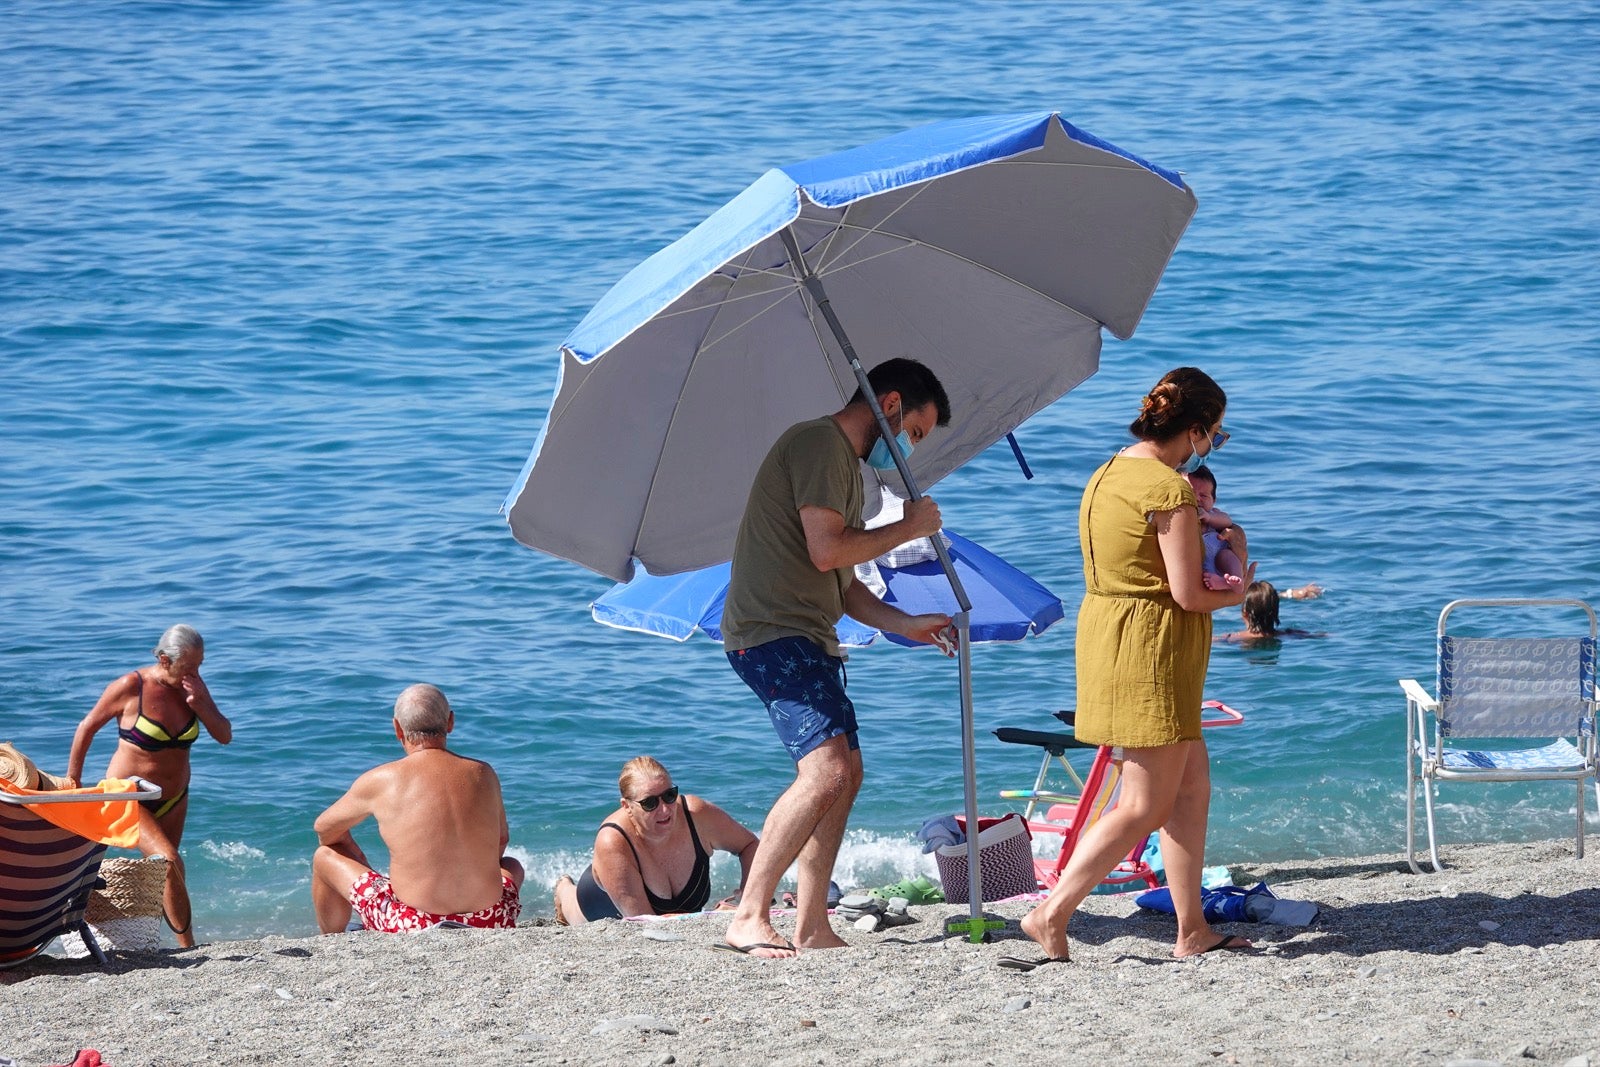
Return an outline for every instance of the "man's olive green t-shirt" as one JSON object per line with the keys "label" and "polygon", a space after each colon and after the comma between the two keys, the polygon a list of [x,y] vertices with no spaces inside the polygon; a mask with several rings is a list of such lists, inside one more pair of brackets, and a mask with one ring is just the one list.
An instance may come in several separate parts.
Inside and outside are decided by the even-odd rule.
{"label": "man's olive green t-shirt", "polygon": [[834,656],[840,655],[835,626],[844,613],[844,594],[854,575],[852,566],[820,572],[810,558],[800,514],[801,507],[814,506],[838,511],[847,527],[862,528],[863,486],[855,450],[831,416],[794,425],[778,439],[760,466],[749,495],[737,536],[722,622],[725,649],[730,652],[750,648],[787,636],[805,636]]}

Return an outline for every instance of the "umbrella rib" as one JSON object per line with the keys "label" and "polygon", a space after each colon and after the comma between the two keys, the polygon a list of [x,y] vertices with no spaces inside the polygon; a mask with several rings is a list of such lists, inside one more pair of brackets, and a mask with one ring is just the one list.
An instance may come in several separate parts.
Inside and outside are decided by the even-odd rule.
{"label": "umbrella rib", "polygon": [[[656,493],[657,477],[666,452],[666,446],[675,428],[682,398],[682,384],[680,383],[678,402],[673,405],[672,414],[662,436],[661,447],[651,474],[645,496],[633,534],[633,549],[637,549],[640,536],[648,524]],[[693,375],[699,356],[704,349],[704,333],[696,345],[683,371],[683,383]],[[729,290],[738,283],[739,276],[735,275],[726,279]],[[726,301],[715,301],[705,307],[718,308],[725,305]],[[716,321],[714,313],[707,329]],[[747,254],[754,251],[753,247]]]}
{"label": "umbrella rib", "polygon": [[[781,293],[779,297],[741,321],[732,325],[722,333],[714,337],[703,339],[696,352],[703,352],[714,347],[740,331],[782,304],[792,295],[798,292],[798,285]],[[775,291],[769,290],[757,295],[769,295]]]}
{"label": "umbrella rib", "polygon": [[[719,316],[713,315],[684,370],[684,381],[694,374],[695,365],[704,352],[778,306],[791,295],[799,291],[798,281],[782,290],[779,298],[718,336],[708,339],[709,330]],[[635,546],[641,532],[648,523],[656,493],[656,477],[653,471],[635,532]],[[678,409],[675,405],[663,438],[662,456],[665,454],[665,442],[671,438],[677,419]],[[704,308],[720,311],[742,297],[709,302]],[[727,281],[730,289],[746,276],[742,264]],[[781,277],[788,277],[780,271],[757,268],[749,273]],[[772,289],[751,296],[768,295],[781,290]],[[755,254],[756,248],[752,247],[744,253],[747,257]],[[658,456],[658,473],[660,460]]]}
{"label": "umbrella rib", "polygon": [[[1043,292],[943,246],[885,231],[882,227],[933,185],[934,178],[924,182],[874,226],[853,225],[844,218],[830,225],[821,249],[821,261],[814,271],[820,279],[914,246],[935,251],[1024,288],[1050,303],[1082,319],[1099,324],[1099,320]],[[697,313],[779,293],[778,298],[717,336],[701,342],[700,350],[712,347],[737,333],[781,304],[799,287],[799,281],[779,268],[752,267],[742,263],[731,281],[734,285],[750,276],[772,277],[787,283],[780,288],[768,289],[660,313],[656,318],[663,319]],[[836,263],[873,234],[900,241],[901,245],[852,261],[848,264],[830,267],[829,262]],[[1012,160],[995,164],[1001,166],[1035,166],[1106,170],[1125,169],[1102,164]],[[847,231],[857,235],[847,246],[833,253],[834,241]],[[808,306],[807,315],[820,342],[820,332]],[[797,218],[790,225],[803,221],[822,222]],[[755,252],[753,246],[746,254]]]}
{"label": "umbrella rib", "polygon": [[[846,255],[871,233],[881,232],[878,228],[885,224],[912,203],[937,181],[936,177],[923,180],[911,194],[891,211],[874,227],[853,227],[860,230],[862,235],[840,252],[839,257]],[[1126,169],[1105,164],[1080,163],[1061,161],[1047,161],[1010,159],[991,163],[991,167],[1026,166],[1057,167],[1104,170],[1119,170]],[[848,226],[847,220],[850,207],[859,201],[846,205],[840,222],[835,225],[827,240],[830,247],[834,236]],[[822,262],[817,271],[820,276],[826,268],[829,248],[824,248]]]}
{"label": "umbrella rib", "polygon": [[[923,182],[904,200],[890,211],[877,225],[881,227],[921,196],[931,186],[931,182]],[[843,258],[869,236],[878,231],[876,227],[868,228],[856,227],[861,230],[860,235],[845,248],[840,251],[835,259]],[[843,232],[848,224],[849,204],[841,214],[839,222],[835,224],[827,239],[827,243],[830,247],[835,236]],[[824,249],[822,258],[818,265],[816,272],[819,278],[823,276],[827,268],[828,258],[828,250]]]}
{"label": "umbrella rib", "polygon": [[[1078,317],[1099,324],[1098,320],[1044,292],[990,267],[943,246],[893,233],[884,232],[872,227],[848,227],[861,231],[862,235],[851,247],[873,234],[901,242],[896,246],[853,261],[849,263],[818,271],[818,277],[826,277],[834,273],[844,272],[880,257],[896,254],[912,247],[925,248],[953,258],[977,269],[1002,278],[1009,283],[1026,290]],[[846,228],[848,224],[840,222],[838,228]]]}
{"label": "umbrella rib", "polygon": [[694,314],[735,303],[770,295],[780,291],[786,296],[798,286],[790,278],[778,271],[766,268],[742,269],[740,273],[730,278],[730,283],[735,284],[750,276],[768,276],[785,281],[783,286],[720,299],[697,305],[660,312],[652,318],[665,319]]}
{"label": "umbrella rib", "polygon": [[[945,247],[887,232],[880,229],[931,186],[936,179],[928,179],[918,184],[918,188],[873,227],[853,226],[847,221],[849,205],[840,221],[834,224],[828,236],[822,259],[815,272],[820,279],[838,270],[843,270],[911,246],[920,246],[946,255],[1023,287],[1049,302],[1081,318],[1101,325],[1098,320],[1040,291]],[[832,259],[837,262],[870,236],[876,234],[900,240],[903,245],[852,262],[847,266],[830,268],[828,254],[835,236],[847,229],[859,232],[859,236]],[[1104,170],[1123,170],[1127,168],[1095,163],[1056,161],[1028,161],[1013,159],[995,162],[990,166],[1033,166]]]}
{"label": "umbrella rib", "polygon": [[[1025,160],[1015,158],[992,162],[989,166],[997,168],[1012,166],[1026,167],[1031,166],[1103,170],[1123,170],[1127,169],[1106,164],[1059,161]],[[917,183],[917,188],[878,223],[880,227],[913,202],[938,180],[937,176]],[[827,239],[828,246],[822,250],[822,260],[817,270],[819,277],[825,269],[833,238],[848,225],[843,219],[848,217],[849,208],[862,201],[855,201],[845,206],[841,223],[835,224]],[[842,256],[847,254],[868,235],[878,231],[876,227],[857,227],[863,234],[838,254]]]}

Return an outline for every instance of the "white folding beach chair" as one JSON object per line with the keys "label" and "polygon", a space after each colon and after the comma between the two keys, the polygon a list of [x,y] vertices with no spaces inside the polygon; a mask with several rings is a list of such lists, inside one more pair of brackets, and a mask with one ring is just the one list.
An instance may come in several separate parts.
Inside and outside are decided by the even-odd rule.
{"label": "white folding beach chair", "polygon": [[[1585,781],[1594,783],[1600,804],[1600,765],[1597,761],[1596,614],[1586,602],[1566,599],[1455,600],[1442,610],[1438,624],[1437,697],[1431,696],[1412,678],[1399,681],[1407,699],[1407,789],[1406,850],[1411,869],[1419,874],[1415,844],[1416,786],[1422,784],[1431,864],[1436,871],[1444,869],[1437,850],[1433,796],[1437,782],[1489,782],[1570,781],[1576,784],[1576,856],[1584,855]],[[1576,631],[1577,609],[1586,615],[1586,634],[1562,637],[1463,636],[1448,632],[1451,615],[1462,609],[1472,609],[1468,621],[1478,633],[1484,618],[1545,617],[1548,608]],[[1509,743],[1504,747],[1471,748],[1468,743],[1487,745],[1490,739]]]}

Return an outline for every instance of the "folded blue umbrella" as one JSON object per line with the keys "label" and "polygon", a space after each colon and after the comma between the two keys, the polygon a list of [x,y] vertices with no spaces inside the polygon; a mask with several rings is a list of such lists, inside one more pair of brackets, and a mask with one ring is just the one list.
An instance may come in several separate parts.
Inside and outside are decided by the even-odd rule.
{"label": "folded blue umbrella", "polygon": [[[1208,923],[1233,922],[1255,922],[1270,913],[1275,896],[1263,881],[1250,889],[1231,885],[1202,889],[1203,916]],[[1138,907],[1167,914],[1175,914],[1169,887],[1163,886],[1144,892],[1135,898],[1134,902]]]}
{"label": "folded blue umbrella", "polygon": [[[729,562],[677,575],[656,576],[640,571],[631,582],[618,584],[592,603],[592,617],[601,624],[685,641],[697,631],[719,641],[723,638],[720,625],[731,569]],[[1061,600],[1026,573],[968,539],[946,531],[951,559],[972,603],[971,637],[974,642],[1015,641],[1042,632],[1065,616]],[[937,560],[932,559],[901,566],[876,565],[886,588],[881,599],[910,614],[953,613],[957,608],[949,581]],[[870,644],[880,632],[846,616],[836,627],[841,644],[858,648]],[[920,643],[889,633],[888,640],[913,648]]]}
{"label": "folded blue umbrella", "polygon": [[[1203,916],[1208,923],[1231,922],[1261,922],[1300,927],[1309,926],[1319,914],[1320,906],[1314,902],[1290,900],[1277,897],[1263,881],[1249,889],[1230,885],[1202,889]],[[1137,906],[1152,911],[1175,915],[1169,888],[1164,886],[1141,894],[1133,900]]]}

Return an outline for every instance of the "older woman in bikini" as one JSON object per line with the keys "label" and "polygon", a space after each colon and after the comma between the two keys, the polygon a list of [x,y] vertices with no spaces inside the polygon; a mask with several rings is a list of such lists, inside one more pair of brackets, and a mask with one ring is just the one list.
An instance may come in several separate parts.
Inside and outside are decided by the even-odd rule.
{"label": "older woman in bikini", "polygon": [[75,731],[68,762],[68,777],[73,788],[79,786],[86,756],[94,736],[106,723],[117,720],[119,743],[105,774],[115,778],[142,777],[163,790],[161,799],[142,802],[139,849],[147,856],[162,855],[169,861],[164,897],[165,916],[181,947],[193,947],[192,912],[179,850],[188,807],[188,788],[191,771],[189,749],[202,728],[222,745],[231,742],[231,722],[219,711],[198,671],[204,657],[203,639],[192,627],[176,624],[164,633],[154,651],[156,663],[127,673],[109,684]]}
{"label": "older woman in bikini", "polygon": [[651,756],[639,756],[624,765],[618,781],[622,806],[603,822],[594,844],[593,862],[576,881],[564,874],[556,884],[555,903],[558,922],[579,924],[604,918],[703,911],[710,900],[710,852],[720,850],[739,856],[743,889],[759,839],[723,810],[695,795],[681,794],[667,770]]}

